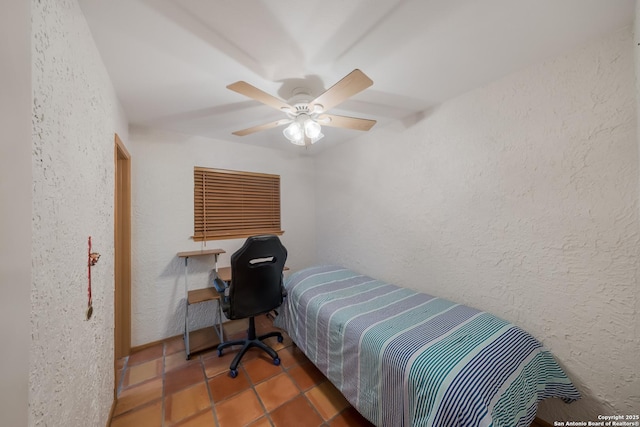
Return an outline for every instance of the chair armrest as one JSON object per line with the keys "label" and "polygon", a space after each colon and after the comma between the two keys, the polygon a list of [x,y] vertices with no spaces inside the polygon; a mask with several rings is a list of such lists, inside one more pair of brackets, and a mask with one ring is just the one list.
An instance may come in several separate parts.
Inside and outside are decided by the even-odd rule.
{"label": "chair armrest", "polygon": [[227,282],[223,280],[219,277],[216,277],[213,282],[213,285],[218,293],[220,294],[220,303],[222,310],[226,316],[230,315],[229,313],[230,303],[228,294],[229,290],[229,286]]}
{"label": "chair armrest", "polygon": [[228,284],[220,278],[216,277],[213,282],[213,284],[217,292],[223,294],[228,287]]}

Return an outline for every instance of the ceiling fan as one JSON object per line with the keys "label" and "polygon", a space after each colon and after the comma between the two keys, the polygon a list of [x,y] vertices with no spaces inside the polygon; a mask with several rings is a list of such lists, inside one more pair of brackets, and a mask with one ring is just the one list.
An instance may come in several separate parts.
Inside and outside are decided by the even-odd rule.
{"label": "ceiling fan", "polygon": [[306,146],[313,144],[322,138],[321,125],[327,126],[367,131],[377,122],[373,120],[328,114],[325,112],[372,85],[373,81],[357,68],[319,96],[313,99],[307,90],[299,88],[288,102],[283,101],[243,81],[239,81],[227,86],[227,88],[285,113],[287,118],[233,132],[234,135],[242,136],[288,124],[283,133],[288,140],[295,145]]}

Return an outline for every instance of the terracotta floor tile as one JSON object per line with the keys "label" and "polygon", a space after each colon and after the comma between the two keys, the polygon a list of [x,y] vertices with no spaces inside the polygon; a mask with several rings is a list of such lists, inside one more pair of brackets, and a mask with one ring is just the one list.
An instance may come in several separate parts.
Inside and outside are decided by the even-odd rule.
{"label": "terracotta floor tile", "polygon": [[[293,354],[293,346],[289,346],[283,348],[277,349],[278,355],[281,360],[281,365],[286,369],[291,367],[299,363],[299,362]],[[275,347],[271,347],[275,349]]]}
{"label": "terracotta floor tile", "polygon": [[127,388],[159,376],[162,374],[162,359],[157,359],[142,363],[129,367],[126,372],[123,384],[123,388]]}
{"label": "terracotta floor tile", "polygon": [[166,396],[174,393],[182,389],[196,384],[205,380],[203,369],[201,363],[187,364],[183,367],[175,369],[169,372],[165,373],[165,377],[164,392]]}
{"label": "terracotta floor tile", "polygon": [[166,425],[170,425],[184,419],[201,411],[208,407],[212,407],[206,383],[202,383],[179,391],[166,397],[165,400],[165,421]]}
{"label": "terracotta floor tile", "polygon": [[267,412],[270,412],[293,398],[301,392],[299,390],[289,376],[285,373],[280,374],[261,383],[255,386],[255,390],[260,398]]}
{"label": "terracotta floor tile", "polygon": [[275,427],[317,427],[323,424],[323,420],[304,396],[300,395],[300,396],[274,410],[270,415]]}
{"label": "terracotta floor tile", "polygon": [[259,315],[255,317],[256,323],[257,324],[265,323],[272,324],[272,321],[267,313],[264,313],[266,314]]}
{"label": "terracotta floor tile", "polygon": [[221,402],[215,405],[215,409],[220,427],[237,427],[244,426],[263,416],[264,412],[257,396],[253,390],[249,389],[239,394]]}
{"label": "terracotta floor tile", "polygon": [[165,372],[167,372],[177,368],[183,367],[190,364],[199,364],[201,360],[197,357],[193,358],[189,360],[186,359],[186,353],[184,349],[173,353],[172,355],[165,356],[164,367]]}
{"label": "terracotta floor tile", "polygon": [[[215,349],[200,353],[187,362],[182,337],[174,337],[117,362],[122,371],[121,384],[111,427],[201,427],[230,427],[236,426],[259,427],[373,427],[356,411],[350,407],[344,398],[309,361],[300,349],[294,345],[285,333],[283,343],[278,343],[275,337],[265,341],[278,351],[282,364],[275,367],[271,358],[263,350],[252,348],[241,361],[237,378],[232,379],[228,372],[230,363],[240,347],[229,349],[219,358]],[[247,319],[225,324],[226,338],[233,333],[246,337]],[[269,319],[261,315],[256,321],[259,334],[276,330]]]}
{"label": "terracotta floor tile", "polygon": [[162,401],[158,401],[154,403],[133,411],[128,412],[113,419],[110,425],[112,427],[158,427],[162,425]]}
{"label": "terracotta floor tile", "polygon": [[162,398],[162,378],[158,378],[127,389],[122,391],[118,397],[114,412],[114,416],[119,415],[157,399]]}
{"label": "terracotta floor tile", "polygon": [[229,339],[227,335],[233,335],[239,333],[245,333],[248,329],[248,320],[246,319],[233,320],[235,321],[225,322],[223,325],[224,336],[225,340]]}
{"label": "terracotta floor tile", "polygon": [[308,362],[302,364],[296,365],[288,370],[288,373],[301,390],[305,391],[316,385],[327,380],[325,377],[312,363]]}
{"label": "terracotta floor tile", "polygon": [[[243,355],[242,359],[242,363],[243,363],[258,357],[262,357],[266,359],[272,360],[263,350],[255,347],[252,347]],[[236,349],[238,350],[241,348],[239,347]]]}
{"label": "terracotta floor tile", "polygon": [[341,411],[349,406],[348,402],[340,392],[328,380],[306,392],[305,394],[326,422],[328,421]]}
{"label": "terracotta floor tile", "polygon": [[273,324],[273,320],[265,314],[261,315],[255,317],[256,330],[258,335],[263,334],[270,331],[274,328]]}
{"label": "terracotta floor tile", "polygon": [[[270,337],[262,341],[271,347],[278,352],[282,349],[293,345],[293,341],[285,334],[283,332],[283,342],[281,343],[277,342],[277,337]],[[276,328],[271,328],[266,331],[267,332],[280,331]]]}
{"label": "terracotta floor tile", "polygon": [[329,427],[376,427],[367,420],[357,411],[353,407],[349,407],[341,413],[330,422]]}
{"label": "terracotta floor tile", "polygon": [[[247,338],[247,334],[245,330],[244,332],[237,332],[229,334],[225,334],[225,341],[228,341],[243,340]],[[230,351],[236,351],[240,349],[241,348],[240,344],[235,346],[228,347],[225,350],[226,353],[227,349]]]}
{"label": "terracotta floor tile", "polygon": [[295,345],[292,345],[285,348],[285,349],[278,351],[280,355],[281,351],[284,353],[286,352],[287,354],[283,354],[284,357],[288,359],[293,359],[294,363],[289,361],[287,367],[292,365],[296,363],[300,364],[309,363],[310,361],[304,353]]}
{"label": "terracotta floor tile", "polygon": [[268,418],[265,416],[250,424],[246,427],[272,427],[272,425]]}
{"label": "terracotta floor tile", "polygon": [[[206,357],[203,354],[202,360],[207,378],[211,378],[218,375],[222,373],[226,373],[229,371],[229,367],[232,361],[235,356],[235,352],[231,351],[225,351],[221,357],[218,357],[217,352],[211,354]],[[243,358],[243,362],[249,359]]]}
{"label": "terracotta floor tile", "polygon": [[177,336],[179,337],[174,337],[166,341],[165,342],[165,348],[164,352],[165,356],[174,354],[174,353],[185,350],[184,340],[182,336]]}
{"label": "terracotta floor tile", "polygon": [[215,346],[198,352],[198,356],[202,359],[213,357],[215,355],[217,358],[217,346]]}
{"label": "terracotta floor tile", "polygon": [[[255,347],[252,347],[243,355],[242,360],[244,362],[253,359],[261,354],[265,354],[264,351]],[[246,331],[239,332],[225,335],[225,341],[244,340],[248,337]],[[232,354],[231,360],[241,349],[243,344],[240,344],[229,347],[226,347],[223,351],[223,357]],[[217,355],[217,350],[215,350],[215,354]],[[205,356],[209,358],[209,355]]]}
{"label": "terracotta floor tile", "polygon": [[247,361],[243,361],[243,365],[253,384],[257,384],[262,381],[283,372],[283,368],[280,366],[273,365],[273,360],[265,352],[259,351],[263,353],[252,359]]}
{"label": "terracotta floor tile", "polygon": [[141,363],[160,358],[163,356],[163,351],[164,345],[162,342],[157,344],[140,351],[134,353],[130,355],[128,361],[128,365],[131,366]]}
{"label": "terracotta floor tile", "polygon": [[174,427],[211,427],[216,425],[215,422],[213,413],[211,409],[208,409],[184,420],[175,425]]}
{"label": "terracotta floor tile", "polygon": [[241,370],[236,378],[232,378],[227,374],[221,374],[210,379],[208,383],[212,398],[215,403],[219,402],[245,390],[250,388],[251,386],[244,371]]}

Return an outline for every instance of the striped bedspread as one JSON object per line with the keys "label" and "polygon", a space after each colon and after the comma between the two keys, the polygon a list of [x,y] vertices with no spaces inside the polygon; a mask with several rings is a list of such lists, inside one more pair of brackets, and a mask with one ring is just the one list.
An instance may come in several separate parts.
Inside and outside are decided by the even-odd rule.
{"label": "striped bedspread", "polygon": [[579,393],[548,351],[534,338],[516,326],[487,313],[443,299],[385,283],[336,266],[321,266],[307,269],[291,275],[285,284],[288,294],[276,320],[276,325],[286,330],[296,344],[343,394],[352,405],[371,422],[379,427],[420,426],[502,426],[506,427],[529,426],[534,418],[539,400],[556,396],[568,402],[579,399]]}

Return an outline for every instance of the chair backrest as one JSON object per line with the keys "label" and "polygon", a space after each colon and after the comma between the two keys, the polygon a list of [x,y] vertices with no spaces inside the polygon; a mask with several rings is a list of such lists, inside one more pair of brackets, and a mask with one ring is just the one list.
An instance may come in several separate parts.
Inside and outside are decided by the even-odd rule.
{"label": "chair backrest", "polygon": [[287,251],[277,236],[273,235],[250,236],[240,249],[231,255],[231,283],[229,287],[228,309],[225,314],[231,319],[237,319],[255,316],[261,314],[266,313],[280,306],[283,300],[283,271],[287,256]]}

